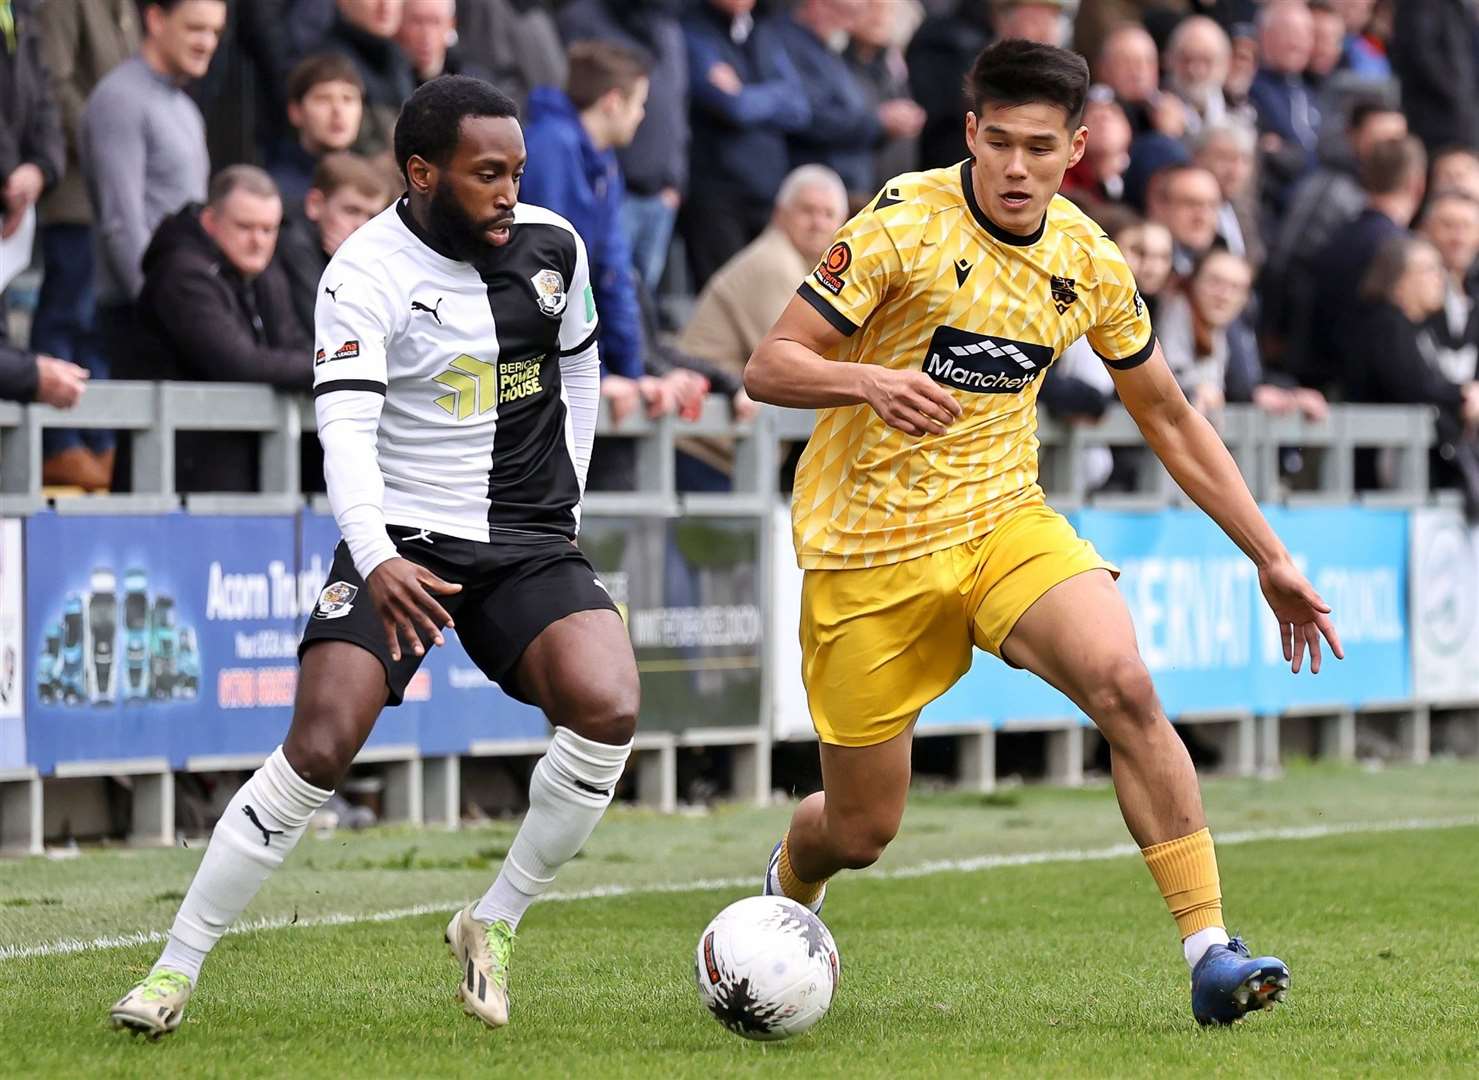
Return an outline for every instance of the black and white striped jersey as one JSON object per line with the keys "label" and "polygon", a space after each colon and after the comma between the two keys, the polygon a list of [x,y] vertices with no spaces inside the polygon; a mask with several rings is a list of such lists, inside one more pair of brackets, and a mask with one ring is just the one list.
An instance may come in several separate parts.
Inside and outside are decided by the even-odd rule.
{"label": "black and white striped jersey", "polygon": [[361,574],[396,552],[384,538],[384,524],[397,524],[482,542],[499,530],[575,537],[598,400],[597,320],[584,244],[568,222],[548,210],[520,203],[506,245],[488,249],[475,264],[446,258],[419,229],[404,198],[351,235],[334,256],[322,277],[315,313],[315,399],[330,500]]}

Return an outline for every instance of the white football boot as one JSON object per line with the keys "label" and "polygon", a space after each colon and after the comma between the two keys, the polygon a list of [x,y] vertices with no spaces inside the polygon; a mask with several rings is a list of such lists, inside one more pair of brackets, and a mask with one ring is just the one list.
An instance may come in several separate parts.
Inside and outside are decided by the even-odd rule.
{"label": "white football boot", "polygon": [[487,926],[471,917],[476,904],[470,904],[453,916],[447,927],[444,938],[461,971],[458,993],[466,1012],[494,1028],[506,1026],[509,1016],[508,980],[515,933],[502,919]]}
{"label": "white football boot", "polygon": [[152,972],[114,1005],[109,1013],[112,1027],[157,1039],[176,1030],[182,1020],[184,1009],[191,995],[193,987],[187,975],[170,969],[160,969]]}

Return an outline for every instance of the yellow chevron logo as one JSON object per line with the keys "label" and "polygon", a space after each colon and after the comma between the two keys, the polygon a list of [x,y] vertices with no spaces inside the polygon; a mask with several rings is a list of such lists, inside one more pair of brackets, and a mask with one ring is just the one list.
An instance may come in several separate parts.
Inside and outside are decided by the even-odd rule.
{"label": "yellow chevron logo", "polygon": [[433,377],[433,381],[446,387],[452,392],[433,399],[437,405],[460,422],[476,414],[480,415],[494,408],[497,402],[497,367],[464,353],[454,359],[446,370]]}

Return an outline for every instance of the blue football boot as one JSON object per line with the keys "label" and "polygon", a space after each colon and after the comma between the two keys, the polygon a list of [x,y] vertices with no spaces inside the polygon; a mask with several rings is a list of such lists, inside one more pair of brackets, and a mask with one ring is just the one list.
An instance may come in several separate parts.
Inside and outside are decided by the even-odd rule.
{"label": "blue football boot", "polygon": [[1227,945],[1212,944],[1192,971],[1192,1006],[1194,1017],[1200,1025],[1232,1024],[1251,1011],[1272,1009],[1275,1003],[1284,1000],[1291,982],[1289,968],[1280,960],[1270,955],[1254,959],[1241,939],[1234,936]]}
{"label": "blue football boot", "polygon": [[[778,842],[772,852],[763,882],[762,895],[786,896],[778,880],[778,863],[782,844]],[[807,906],[813,914],[819,914],[825,900],[826,886],[824,885],[816,900]]]}

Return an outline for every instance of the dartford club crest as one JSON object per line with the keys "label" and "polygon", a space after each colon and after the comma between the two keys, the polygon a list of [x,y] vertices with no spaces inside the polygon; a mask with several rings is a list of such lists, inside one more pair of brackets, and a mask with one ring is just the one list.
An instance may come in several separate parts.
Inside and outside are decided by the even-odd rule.
{"label": "dartford club crest", "polygon": [[531,278],[539,307],[544,314],[551,317],[559,316],[565,308],[567,299],[563,277],[558,271],[551,269],[543,269]]}
{"label": "dartford club crest", "polygon": [[342,581],[337,581],[325,587],[313,612],[313,617],[320,619],[337,619],[349,614],[353,607],[353,601],[358,591],[358,587]]}

